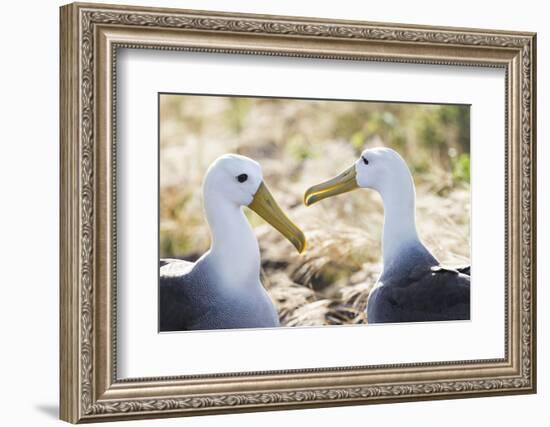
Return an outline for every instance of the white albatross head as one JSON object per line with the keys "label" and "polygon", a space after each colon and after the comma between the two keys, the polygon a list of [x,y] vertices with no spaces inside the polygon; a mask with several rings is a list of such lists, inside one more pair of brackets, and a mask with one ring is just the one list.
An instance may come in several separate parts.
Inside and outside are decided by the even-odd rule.
{"label": "white albatross head", "polygon": [[246,206],[255,212],[287,238],[301,254],[306,248],[306,240],[304,234],[284,213],[277,203],[264,182],[261,167],[257,162],[247,157],[235,154],[226,154],[215,160],[210,166],[206,174],[203,184],[203,191],[207,209],[213,209],[227,203],[236,207]]}
{"label": "white albatross head", "polygon": [[337,176],[329,180],[309,188],[304,194],[304,203],[309,206],[323,199],[354,190],[360,188],[372,189],[380,193],[384,199],[390,194],[395,194],[406,197],[412,189],[414,195],[414,187],[411,174],[405,162],[397,152],[389,148],[379,147],[364,150],[361,155],[353,165]]}
{"label": "white albatross head", "polygon": [[263,181],[263,177],[261,167],[257,162],[247,157],[235,154],[226,154],[216,159],[209,167],[205,176],[203,186],[206,192],[228,201],[232,204],[239,206],[248,206],[252,201],[255,195]]}
{"label": "white albatross head", "polygon": [[329,180],[309,188],[304,195],[304,203],[309,206],[323,199],[354,190],[360,188],[368,188],[377,191],[382,197],[384,208],[383,256],[385,265],[391,265],[393,261],[401,259],[402,251],[404,247],[420,249],[434,259],[421,242],[417,233],[415,219],[415,191],[412,176],[405,162],[399,154],[390,148],[373,148],[364,150],[361,155],[353,165],[339,175]]}

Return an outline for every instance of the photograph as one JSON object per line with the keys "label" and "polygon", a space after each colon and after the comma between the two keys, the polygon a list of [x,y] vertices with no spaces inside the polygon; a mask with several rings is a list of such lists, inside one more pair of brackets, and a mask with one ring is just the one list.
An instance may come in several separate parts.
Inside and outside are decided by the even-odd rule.
{"label": "photograph", "polygon": [[159,308],[159,332],[253,328],[310,327],[470,320],[470,105],[404,103],[361,100],[308,99],[212,94],[159,93]]}

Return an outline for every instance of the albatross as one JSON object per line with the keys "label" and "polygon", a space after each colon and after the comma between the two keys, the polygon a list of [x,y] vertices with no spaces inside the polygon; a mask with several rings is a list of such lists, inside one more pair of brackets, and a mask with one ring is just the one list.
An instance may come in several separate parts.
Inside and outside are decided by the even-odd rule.
{"label": "albatross", "polygon": [[300,253],[305,250],[306,242],[304,234],[285,214],[278,205],[264,182],[260,165],[252,159],[234,154],[228,154],[217,159],[210,166],[203,181],[203,196],[206,218],[211,234],[211,248],[194,263],[173,259],[161,259],[160,264],[160,331],[170,331],[272,327],[279,326],[278,314],[269,295],[260,282],[260,253],[257,239],[243,211],[244,205],[254,211],[286,237]]}
{"label": "albatross", "polygon": [[470,267],[452,268],[443,266],[422,242],[417,232],[415,218],[415,189],[411,174],[405,162],[397,152],[388,148],[374,148],[365,150],[355,164],[337,176],[327,181],[309,188],[304,195],[304,203],[309,206],[323,199],[360,188],[367,188],[377,191],[381,196],[384,208],[384,219],[382,249],[383,261],[382,271],[367,301],[367,323],[386,323],[454,320],[470,320]]}

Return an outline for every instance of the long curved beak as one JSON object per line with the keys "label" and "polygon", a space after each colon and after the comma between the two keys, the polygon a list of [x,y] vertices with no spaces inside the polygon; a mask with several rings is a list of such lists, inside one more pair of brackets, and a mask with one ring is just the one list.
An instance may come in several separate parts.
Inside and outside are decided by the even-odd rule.
{"label": "long curved beak", "polygon": [[356,179],[356,173],[355,164],[337,176],[329,180],[309,188],[304,195],[304,205],[309,206],[323,199],[351,191],[355,189],[359,188]]}
{"label": "long curved beak", "polygon": [[295,246],[300,254],[306,249],[306,239],[304,234],[286,215],[279,206],[266,185],[262,181],[252,201],[248,206],[251,209],[269,223],[283,235]]}

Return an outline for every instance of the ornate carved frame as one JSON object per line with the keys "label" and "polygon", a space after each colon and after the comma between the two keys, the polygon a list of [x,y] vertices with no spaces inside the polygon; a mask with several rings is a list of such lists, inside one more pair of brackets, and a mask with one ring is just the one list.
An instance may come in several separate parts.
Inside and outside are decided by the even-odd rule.
{"label": "ornate carved frame", "polygon": [[[61,391],[61,419],[72,422],[158,417],[436,399],[536,392],[535,292],[536,266],[535,99],[536,35],[529,33],[328,20],[90,4],[73,4],[61,7],[61,79],[60,83],[61,187],[60,373]],[[506,89],[506,189],[506,338],[504,359],[326,369],[318,369],[184,377],[118,380],[116,374],[116,267],[115,150],[116,54],[119,47],[341,59],[497,67],[506,69]]]}

